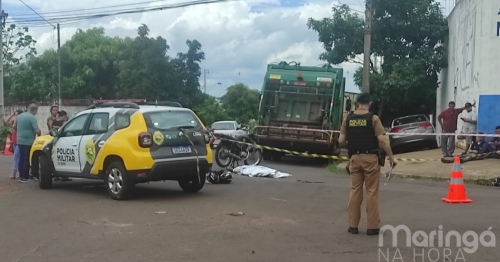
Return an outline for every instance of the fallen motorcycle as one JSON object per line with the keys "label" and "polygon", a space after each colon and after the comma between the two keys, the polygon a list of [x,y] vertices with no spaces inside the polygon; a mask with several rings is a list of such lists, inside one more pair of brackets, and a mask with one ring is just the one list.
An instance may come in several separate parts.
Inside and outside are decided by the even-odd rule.
{"label": "fallen motorcycle", "polygon": [[[220,140],[215,153],[215,158],[217,165],[223,168],[230,166],[234,167],[238,166],[240,161],[243,161],[245,165],[259,165],[262,160],[263,156],[262,149],[256,146],[256,142],[257,140],[254,134],[244,135],[233,137],[224,134],[214,133],[215,137]],[[253,159],[255,162],[251,162]]]}

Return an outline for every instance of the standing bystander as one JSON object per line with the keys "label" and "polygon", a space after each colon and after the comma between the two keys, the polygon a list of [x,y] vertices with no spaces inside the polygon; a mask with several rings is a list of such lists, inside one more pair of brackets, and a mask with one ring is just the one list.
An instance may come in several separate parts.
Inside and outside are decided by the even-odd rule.
{"label": "standing bystander", "polygon": [[475,142],[475,140],[472,134],[476,134],[476,130],[477,120],[476,112],[472,110],[472,104],[470,103],[466,103],[465,106],[465,110],[466,111],[462,112],[461,119],[464,122],[462,126],[462,131],[461,133],[465,134],[466,145],[465,150],[463,154],[467,154],[471,146],[473,141]]}
{"label": "standing bystander", "polygon": [[53,122],[56,121],[57,117],[57,114],[59,110],[59,107],[56,105],[52,105],[50,109],[50,114],[51,114],[47,119],[47,123],[48,131],[52,130],[53,128]]}
{"label": "standing bystander", "polygon": [[[13,158],[13,167],[12,172],[10,176],[11,180],[17,178],[18,167],[19,161],[19,150],[17,150],[17,134],[16,130],[12,127],[11,134],[11,149],[12,147],[11,153],[12,151],[14,155]],[[14,127],[17,117],[18,116],[24,112],[21,110],[16,110],[13,115],[12,115],[4,122],[13,126]]]}
{"label": "standing bystander", "polygon": [[[438,120],[442,129],[442,133],[454,133],[457,129],[457,123],[459,114],[463,111],[465,107],[459,108],[455,108],[455,101],[450,101],[447,109],[441,112],[438,116]],[[442,153],[444,157],[452,157],[455,150],[455,135],[441,135],[441,145]],[[475,102],[474,104],[471,106],[475,106]]]}
{"label": "standing bystander", "polygon": [[20,156],[19,161],[19,169],[20,177],[19,182],[34,182],[29,177],[29,171],[30,167],[29,162],[29,157],[32,145],[37,135],[41,136],[41,132],[38,126],[36,116],[38,108],[36,104],[33,103],[28,106],[27,112],[23,113],[18,116],[13,128],[17,131],[17,148],[19,152]]}

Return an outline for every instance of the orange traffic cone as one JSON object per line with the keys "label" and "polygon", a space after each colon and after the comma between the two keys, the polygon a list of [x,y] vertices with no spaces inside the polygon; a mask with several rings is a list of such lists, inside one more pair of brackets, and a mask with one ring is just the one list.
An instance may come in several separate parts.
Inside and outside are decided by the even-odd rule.
{"label": "orange traffic cone", "polygon": [[12,143],[10,137],[12,136],[8,135],[7,138],[4,150],[3,155],[13,155],[13,154],[10,150],[10,148]]}
{"label": "orange traffic cone", "polygon": [[463,178],[460,163],[460,158],[457,156],[454,161],[453,169],[451,175],[451,179],[448,192],[448,196],[446,198],[442,198],[442,201],[449,203],[470,203],[473,201],[467,198],[466,193],[465,185],[463,181]]}

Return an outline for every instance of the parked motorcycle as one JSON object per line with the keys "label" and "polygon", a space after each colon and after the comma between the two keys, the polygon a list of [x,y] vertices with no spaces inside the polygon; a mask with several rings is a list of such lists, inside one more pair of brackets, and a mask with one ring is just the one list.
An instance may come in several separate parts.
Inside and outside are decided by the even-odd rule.
{"label": "parked motorcycle", "polygon": [[209,142],[210,148],[214,149],[214,143],[216,139],[216,136],[214,134],[214,129],[210,128],[212,127],[208,127],[206,128],[209,138]]}
{"label": "parked motorcycle", "polygon": [[[214,133],[215,138],[220,140],[216,150],[215,157],[216,162],[220,167],[224,168],[232,165],[233,168],[239,165],[239,161],[243,161],[245,165],[259,165],[262,160],[263,156],[262,148],[257,147],[256,144],[257,140],[254,134],[244,135],[233,137],[224,134]],[[251,145],[241,143],[237,143],[239,142],[250,143]],[[256,162],[251,163],[252,160]]]}

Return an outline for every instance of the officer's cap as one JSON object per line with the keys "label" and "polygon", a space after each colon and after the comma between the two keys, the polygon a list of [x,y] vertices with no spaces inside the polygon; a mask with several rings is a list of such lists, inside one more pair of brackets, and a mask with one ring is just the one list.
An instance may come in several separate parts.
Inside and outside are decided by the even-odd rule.
{"label": "officer's cap", "polygon": [[360,104],[369,104],[371,101],[371,97],[369,93],[364,93],[360,94],[357,98],[357,103]]}

